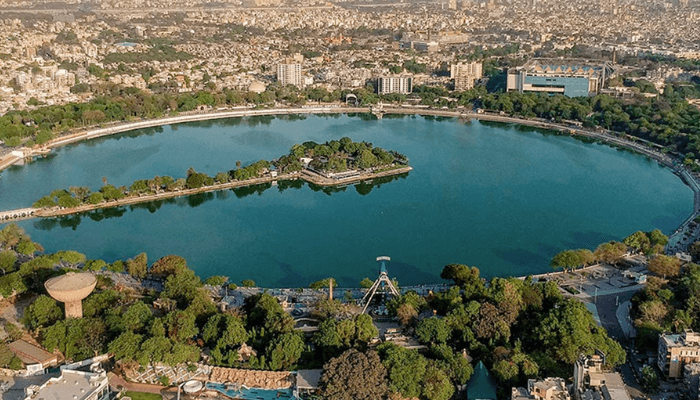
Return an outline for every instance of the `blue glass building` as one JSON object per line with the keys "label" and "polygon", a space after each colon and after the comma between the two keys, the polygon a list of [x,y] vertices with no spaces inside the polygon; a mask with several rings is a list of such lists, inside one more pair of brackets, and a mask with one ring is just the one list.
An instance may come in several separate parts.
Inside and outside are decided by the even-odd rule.
{"label": "blue glass building", "polygon": [[597,94],[602,87],[606,77],[606,64],[587,64],[580,61],[548,60],[534,59],[522,66],[508,71],[507,84],[507,91],[530,92],[542,92],[552,94],[562,94],[568,97],[576,97],[593,95]]}

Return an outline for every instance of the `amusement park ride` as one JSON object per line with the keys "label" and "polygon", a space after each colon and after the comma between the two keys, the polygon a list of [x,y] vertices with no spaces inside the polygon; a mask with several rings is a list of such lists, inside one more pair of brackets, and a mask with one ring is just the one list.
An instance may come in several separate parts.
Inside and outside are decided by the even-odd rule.
{"label": "amusement park ride", "polygon": [[391,260],[391,258],[387,256],[379,256],[376,260],[377,262],[381,262],[380,272],[378,277],[362,299],[360,303],[362,307],[362,313],[364,314],[372,300],[376,294],[389,294],[395,296],[400,296],[399,292],[389,277],[388,274],[385,262]]}

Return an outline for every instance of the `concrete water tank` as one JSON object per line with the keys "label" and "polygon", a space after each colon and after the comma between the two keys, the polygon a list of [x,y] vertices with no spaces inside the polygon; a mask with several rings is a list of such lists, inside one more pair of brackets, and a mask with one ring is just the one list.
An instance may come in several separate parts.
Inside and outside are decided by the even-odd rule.
{"label": "concrete water tank", "polygon": [[65,312],[67,318],[82,318],[82,300],[90,294],[95,288],[97,281],[95,276],[90,273],[80,273],[71,272],[50,279],[45,282],[45,287],[50,296],[56,300],[65,304]]}

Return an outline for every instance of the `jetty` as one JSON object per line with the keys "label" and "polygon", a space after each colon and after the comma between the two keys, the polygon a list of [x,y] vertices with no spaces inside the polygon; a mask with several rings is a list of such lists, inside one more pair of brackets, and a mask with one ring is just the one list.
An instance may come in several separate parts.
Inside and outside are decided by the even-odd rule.
{"label": "jetty", "polygon": [[29,219],[36,217],[36,212],[40,210],[33,208],[23,208],[21,209],[12,210],[6,211],[0,211],[0,223],[12,221],[16,221],[20,220]]}

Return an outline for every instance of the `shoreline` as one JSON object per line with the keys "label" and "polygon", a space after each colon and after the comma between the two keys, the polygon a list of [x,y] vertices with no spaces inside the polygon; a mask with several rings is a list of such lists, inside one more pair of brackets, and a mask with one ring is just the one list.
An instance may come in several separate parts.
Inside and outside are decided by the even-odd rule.
{"label": "shoreline", "polygon": [[[676,175],[693,191],[694,197],[693,211],[669,237],[669,252],[682,251],[700,234],[697,230],[691,233],[689,240],[683,240],[683,235],[690,229],[694,219],[700,216],[700,184],[682,164],[677,164],[673,158],[647,146],[645,141],[632,141],[605,130],[599,131],[561,123],[552,122],[541,119],[529,119],[498,114],[481,112],[477,113],[464,110],[444,110],[401,107],[402,106],[349,107],[339,106],[314,106],[290,108],[238,109],[217,110],[206,112],[191,112],[185,115],[158,118],[133,122],[117,122],[105,127],[94,127],[53,139],[42,146],[36,146],[32,149],[22,148],[0,158],[0,172],[24,159],[46,154],[56,148],[86,140],[107,136],[139,129],[190,122],[242,117],[276,115],[372,113],[379,118],[387,114],[433,116],[515,124],[556,131],[573,136],[587,137],[614,146],[620,146],[655,160],[672,171]],[[22,157],[18,153],[24,152]]]}

